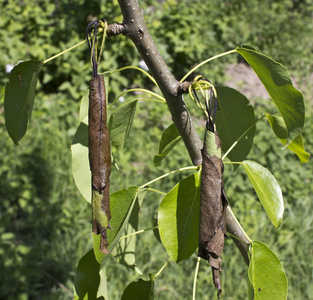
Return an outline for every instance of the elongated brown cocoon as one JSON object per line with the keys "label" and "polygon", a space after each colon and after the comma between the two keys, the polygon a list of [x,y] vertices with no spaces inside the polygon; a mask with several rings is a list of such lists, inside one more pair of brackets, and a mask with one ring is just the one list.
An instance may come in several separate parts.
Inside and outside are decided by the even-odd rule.
{"label": "elongated brown cocoon", "polygon": [[212,268],[213,278],[215,286],[219,289],[218,296],[221,292],[221,285],[219,272],[221,269],[222,261],[220,257],[222,255],[224,243],[224,237],[226,234],[226,209],[228,202],[225,193],[222,175],[223,173],[223,163],[221,159],[221,142],[217,134],[206,130],[204,145],[202,152],[202,170],[201,181],[200,214],[199,239],[199,245],[198,256],[208,261]]}
{"label": "elongated brown cocoon", "polygon": [[111,168],[111,158],[109,133],[107,125],[107,108],[104,77],[100,75],[90,80],[89,109],[89,155],[90,167],[92,175],[92,208],[93,212],[92,223],[92,231],[96,234],[101,234],[100,250],[105,253],[109,252],[107,249],[108,243],[107,238],[106,229],[110,228],[109,221],[111,219],[110,208],[110,197],[109,192]]}

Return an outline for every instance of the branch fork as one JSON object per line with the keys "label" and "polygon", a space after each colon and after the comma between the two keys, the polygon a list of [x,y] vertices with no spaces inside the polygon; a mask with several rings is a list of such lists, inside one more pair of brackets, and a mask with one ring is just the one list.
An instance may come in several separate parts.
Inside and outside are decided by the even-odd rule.
{"label": "branch fork", "polygon": [[[183,98],[182,94],[187,93],[190,83],[189,81],[180,82],[176,80],[168,68],[156,46],[145,24],[139,4],[137,0],[118,0],[124,19],[123,24],[112,24],[108,25],[107,36],[123,34],[130,38],[134,43],[137,49],[160,88],[167,102],[173,121],[183,140],[187,149],[193,165],[198,166],[202,164],[202,159],[201,150],[203,147],[202,143],[195,128],[190,115]],[[227,231],[237,237],[233,239],[248,265],[249,262],[248,255],[248,247],[249,241],[246,236],[240,225],[232,213],[230,209],[226,209],[226,221]]]}

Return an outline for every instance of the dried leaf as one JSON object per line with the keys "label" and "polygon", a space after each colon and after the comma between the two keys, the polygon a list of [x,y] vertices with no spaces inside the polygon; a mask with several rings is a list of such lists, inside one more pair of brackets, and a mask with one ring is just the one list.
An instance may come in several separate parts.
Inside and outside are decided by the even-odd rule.
{"label": "dried leaf", "polygon": [[92,175],[92,200],[93,222],[92,229],[95,234],[101,234],[100,250],[104,253],[108,253],[107,247],[108,245],[106,229],[110,228],[109,221],[111,219],[110,208],[110,197],[109,192],[111,168],[111,157],[109,131],[107,125],[107,108],[104,78],[102,75],[94,78],[90,81],[89,108],[89,132],[88,136],[89,144],[89,155],[90,167]]}
{"label": "dried leaf", "polygon": [[221,142],[216,132],[214,133],[206,129],[204,145],[202,152],[202,167],[200,199],[200,215],[199,238],[199,248],[198,256],[208,261],[212,268],[213,278],[215,286],[219,289],[218,296],[221,292],[221,285],[219,272],[221,269],[222,261],[220,257],[222,255],[224,244],[224,238],[226,234],[226,209],[228,202],[225,194],[223,180],[222,176],[223,172],[223,163],[221,159]]}

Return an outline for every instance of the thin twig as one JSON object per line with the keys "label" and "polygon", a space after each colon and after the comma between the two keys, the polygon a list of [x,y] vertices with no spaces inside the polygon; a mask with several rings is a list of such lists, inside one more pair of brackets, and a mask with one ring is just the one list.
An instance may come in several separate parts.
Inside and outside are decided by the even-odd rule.
{"label": "thin twig", "polygon": [[43,270],[42,269],[42,273],[47,277],[57,284],[65,293],[72,297],[74,297],[73,293],[63,284],[60,282],[50,274]]}

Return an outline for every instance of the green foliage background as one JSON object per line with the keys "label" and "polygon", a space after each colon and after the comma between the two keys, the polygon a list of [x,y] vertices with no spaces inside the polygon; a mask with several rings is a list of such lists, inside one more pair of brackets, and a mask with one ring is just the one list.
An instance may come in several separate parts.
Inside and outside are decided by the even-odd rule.
{"label": "green foliage background", "polygon": [[[91,77],[87,46],[82,46],[44,66],[41,75],[30,130],[17,148],[6,134],[3,113],[3,95],[8,76],[5,71],[7,65],[31,59],[43,60],[69,47],[83,39],[86,25],[94,18],[107,18],[108,22],[122,22],[117,1],[37,1],[25,0],[18,3],[0,0],[0,69],[0,152],[0,299],[71,299],[75,268],[80,257],[88,251],[92,245],[90,208],[77,191],[71,175],[70,145],[78,123],[79,101]],[[295,78],[299,89],[304,93],[308,115],[303,135],[307,151],[313,154],[312,93],[312,82],[313,25],[312,21],[313,5],[312,0],[240,1],[210,1],[166,0],[161,5],[154,1],[140,1],[148,27],[166,61],[176,77],[180,79],[193,65],[209,57],[243,44],[247,44],[283,63]],[[286,209],[282,226],[278,231],[272,227],[254,193],[241,167],[234,174],[227,166],[225,174],[226,191],[234,211],[250,237],[264,242],[276,252],[284,265],[289,282],[289,299],[313,299],[312,257],[313,237],[312,195],[313,191],[312,159],[302,167],[296,156],[287,150],[283,150],[265,120],[258,123],[254,147],[249,156],[270,170],[282,187]],[[166,106],[145,102],[138,105],[132,130],[125,149],[117,158],[121,171],[114,170],[112,176],[112,192],[131,185],[140,185],[168,171],[192,164],[181,142],[157,169],[153,165],[153,157],[157,152],[161,133],[172,122]],[[178,264],[170,263],[156,281],[156,299],[191,299],[193,277],[196,259],[195,255],[189,260]],[[228,239],[223,256],[223,299],[246,299],[247,282],[245,265],[233,243]],[[140,58],[131,42],[122,35],[107,40],[100,71],[111,70],[128,65],[138,66]],[[157,272],[167,259],[167,254],[152,232],[144,232],[138,240],[137,265],[144,274]],[[109,289],[112,299],[120,299],[124,287],[138,276],[111,259],[108,270]],[[121,92],[131,86],[150,87],[150,82],[133,70],[112,75],[109,97],[111,101]],[[148,193],[142,207],[139,229],[156,225],[156,212],[161,196],[156,194]],[[227,64],[238,62],[238,55],[214,62],[201,70],[213,83],[225,82],[224,68]],[[201,264],[197,292],[198,299],[212,298],[215,294],[208,265]],[[188,173],[173,175],[153,186],[167,192]],[[257,115],[273,106],[270,102],[263,99],[251,99],[256,105]],[[202,117],[190,101],[186,98],[201,137]]]}

